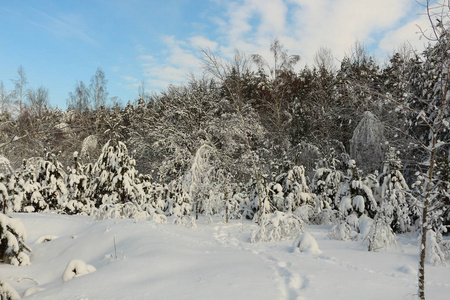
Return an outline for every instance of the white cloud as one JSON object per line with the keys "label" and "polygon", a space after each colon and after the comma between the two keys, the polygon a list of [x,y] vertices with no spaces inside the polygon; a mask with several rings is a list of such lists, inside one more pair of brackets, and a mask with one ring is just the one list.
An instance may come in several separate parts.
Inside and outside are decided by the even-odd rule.
{"label": "white cloud", "polygon": [[139,82],[139,79],[129,76],[123,76],[122,78],[128,82],[134,83]]}
{"label": "white cloud", "polygon": [[[218,51],[226,58],[232,57],[235,49],[242,51],[247,54],[261,53],[270,63],[271,55],[269,48],[274,38],[278,38],[290,54],[300,54],[303,63],[311,64],[315,53],[322,47],[330,48],[337,59],[341,60],[358,40],[379,55],[385,55],[406,40],[419,48],[424,43],[416,38],[416,23],[425,26],[424,20],[418,17],[419,8],[423,9],[413,1],[408,0],[246,0],[239,1],[216,1],[223,6],[223,14],[210,17],[215,32],[208,32],[208,36],[215,35],[213,40],[198,32],[181,39],[166,35],[162,40],[165,46],[165,53],[158,53],[158,60],[152,55],[147,55],[148,51],[141,45],[135,47],[140,50],[143,73],[151,84],[164,88],[170,83],[177,84],[185,81],[188,73],[199,74],[201,66],[197,50],[207,48]],[[163,59],[159,60],[160,55]]]}
{"label": "white cloud", "polygon": [[28,22],[34,26],[39,27],[49,32],[55,36],[65,38],[70,38],[74,37],[86,43],[96,47],[100,46],[99,42],[91,37],[87,34],[88,29],[83,19],[78,15],[73,14],[69,14],[58,17],[52,16],[42,11],[35,9],[32,10],[36,12],[33,19]]}
{"label": "white cloud", "polygon": [[141,66],[143,71],[143,76],[147,78],[147,81],[151,88],[163,89],[172,84],[180,84],[186,81],[189,73],[200,74],[201,62],[197,55],[198,55],[198,47],[201,46],[209,45],[213,47],[216,43],[205,38],[198,36],[190,38],[186,41],[177,40],[172,36],[164,36],[162,40],[165,46],[164,57],[162,60],[157,60],[153,55],[139,55],[138,58],[141,62]]}
{"label": "white cloud", "polygon": [[202,36],[193,36],[188,39],[193,48],[204,49],[209,49],[213,51],[214,51],[217,49],[218,45],[218,43],[214,41],[208,39]]}
{"label": "white cloud", "polygon": [[422,36],[421,30],[427,30],[430,25],[427,17],[422,15],[400,27],[392,30],[386,33],[384,37],[380,40],[379,45],[379,51],[386,53],[391,53],[395,50],[405,42],[409,44],[415,49],[421,52],[428,43],[427,39]]}

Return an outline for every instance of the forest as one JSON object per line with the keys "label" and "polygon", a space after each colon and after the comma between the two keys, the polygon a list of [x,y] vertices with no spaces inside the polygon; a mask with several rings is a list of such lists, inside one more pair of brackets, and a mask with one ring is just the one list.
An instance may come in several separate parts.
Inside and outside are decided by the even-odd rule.
{"label": "forest", "polygon": [[[165,223],[169,216],[177,224],[194,228],[199,215],[222,216],[226,222],[231,219],[250,219],[261,226],[252,236],[252,241],[276,241],[295,237],[303,224],[335,225],[329,235],[338,240],[368,239],[368,251],[384,249],[395,242],[395,234],[422,230],[426,237],[427,258],[435,264],[443,264],[450,253],[450,245],[444,238],[450,228],[450,201],[448,188],[450,178],[449,137],[450,31],[439,22],[434,27],[436,36],[422,53],[415,52],[406,44],[382,64],[357,42],[336,68],[331,50],[319,48],[312,65],[298,69],[301,57],[289,53],[277,39],[273,41],[270,50],[273,57],[265,58],[258,54],[247,56],[239,52],[229,61],[208,50],[203,50],[203,77],[191,76],[184,85],[172,86],[159,93],[151,93],[141,84],[137,98],[121,106],[108,94],[106,74],[99,67],[88,85],[80,80],[68,97],[66,111],[50,107],[46,87],[29,88],[24,68],[18,67],[14,91],[7,91],[0,82],[0,200],[3,213],[56,211],[61,214],[93,216],[97,219],[114,218],[150,219]],[[6,250],[3,233],[1,255],[7,253],[11,264],[27,264],[20,252]],[[1,224],[9,222],[2,216]]]}

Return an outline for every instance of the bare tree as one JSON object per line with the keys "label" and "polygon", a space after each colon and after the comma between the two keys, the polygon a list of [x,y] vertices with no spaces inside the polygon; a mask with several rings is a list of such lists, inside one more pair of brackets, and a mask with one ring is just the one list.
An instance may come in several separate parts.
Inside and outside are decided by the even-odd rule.
{"label": "bare tree", "polygon": [[8,106],[11,97],[11,93],[8,92],[5,88],[3,81],[0,81],[0,113],[5,113],[7,109],[7,104]]}
{"label": "bare tree", "polygon": [[107,90],[107,82],[106,76],[103,70],[99,67],[100,68],[97,68],[96,72],[91,79],[90,87],[90,91],[91,101],[94,110],[98,111],[102,106],[106,105],[106,103],[109,94]]}
{"label": "bare tree", "polygon": [[12,79],[12,81],[15,87],[14,92],[14,96],[17,103],[19,107],[19,114],[22,113],[23,103],[26,93],[28,82],[26,76],[25,69],[21,66],[20,65],[17,71],[17,77],[16,79]]}
{"label": "bare tree", "polygon": [[325,70],[329,73],[331,74],[335,73],[336,68],[335,63],[335,59],[332,53],[330,48],[322,47],[321,46],[314,56],[313,61],[318,70]]}
{"label": "bare tree", "polygon": [[79,81],[76,85],[75,87],[75,91],[69,93],[69,97],[67,100],[67,104],[68,108],[76,111],[80,113],[82,113],[88,110],[89,110],[90,104],[90,92],[89,88],[85,85],[83,81]]}
{"label": "bare tree", "polygon": [[428,211],[430,206],[436,197],[433,188],[437,155],[440,148],[448,142],[441,140],[444,132],[448,130],[448,106],[450,95],[450,64],[449,49],[450,32],[448,28],[448,23],[450,20],[450,1],[437,2],[432,4],[430,0],[428,0],[423,4],[426,9],[430,25],[431,32],[422,31],[423,35],[435,44],[428,55],[438,60],[432,63],[434,73],[433,76],[437,78],[434,89],[436,92],[431,100],[426,103],[428,107],[427,111],[422,110],[418,116],[429,131],[429,144],[425,146],[429,153],[429,165],[423,194],[422,229],[421,245],[418,278],[418,291],[420,299],[425,300],[425,263],[427,247],[427,231],[431,229],[428,220]]}
{"label": "bare tree", "polygon": [[48,89],[42,86],[41,86],[36,89],[37,90],[32,89],[28,90],[27,95],[27,99],[29,103],[31,109],[39,118],[42,117],[42,114],[45,109],[48,108],[49,104],[49,100]]}

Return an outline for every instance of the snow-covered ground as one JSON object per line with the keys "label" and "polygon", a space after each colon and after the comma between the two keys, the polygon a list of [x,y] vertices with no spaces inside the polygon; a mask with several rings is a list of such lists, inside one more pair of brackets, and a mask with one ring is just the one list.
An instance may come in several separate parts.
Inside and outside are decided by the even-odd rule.
{"label": "snow-covered ground", "polygon": [[[13,214],[22,220],[27,231],[27,243],[32,249],[30,266],[0,265],[0,280],[7,281],[24,299],[231,299],[346,299],[416,299],[418,252],[417,236],[411,235],[399,235],[399,247],[383,252],[368,252],[362,242],[344,242],[327,239],[327,234],[330,228],[326,226],[306,226],[305,231],[315,238],[322,253],[318,254],[293,251],[292,241],[250,244],[251,231],[257,226],[247,221],[232,221],[227,225],[219,219],[210,220],[203,218],[197,222],[197,228],[191,229],[169,224],[161,224],[150,221],[112,220],[95,221],[88,217],[46,214]],[[427,299],[450,299],[450,268],[426,265]],[[71,268],[84,267],[87,274],[70,280]],[[72,260],[80,260],[72,262],[69,271],[65,269]]]}

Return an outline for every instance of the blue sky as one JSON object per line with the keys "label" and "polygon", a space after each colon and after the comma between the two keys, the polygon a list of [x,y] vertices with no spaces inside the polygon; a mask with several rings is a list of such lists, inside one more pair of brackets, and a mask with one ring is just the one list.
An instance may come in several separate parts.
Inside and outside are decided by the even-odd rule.
{"label": "blue sky", "polygon": [[426,19],[419,14],[424,9],[413,0],[248,0],[237,1],[217,0],[147,0],[33,0],[0,0],[0,78],[9,90],[13,88],[11,81],[16,75],[17,68],[21,65],[25,69],[30,88],[42,86],[49,88],[51,105],[65,108],[69,92],[73,91],[76,81],[88,82],[99,66],[106,74],[110,96],[118,96],[123,103],[136,98],[138,85],[143,81],[149,91],[161,91],[171,84],[180,84],[187,78],[187,73],[201,74],[199,49],[206,48],[220,52],[224,58],[231,57],[235,49],[251,54],[258,53],[269,58],[269,44],[277,37],[291,54],[300,54],[302,63],[312,64],[314,53],[321,47],[331,48],[337,63],[357,40],[364,43],[377,57],[384,58],[406,40],[419,49],[423,47],[424,41],[418,39],[416,24],[427,28]]}

